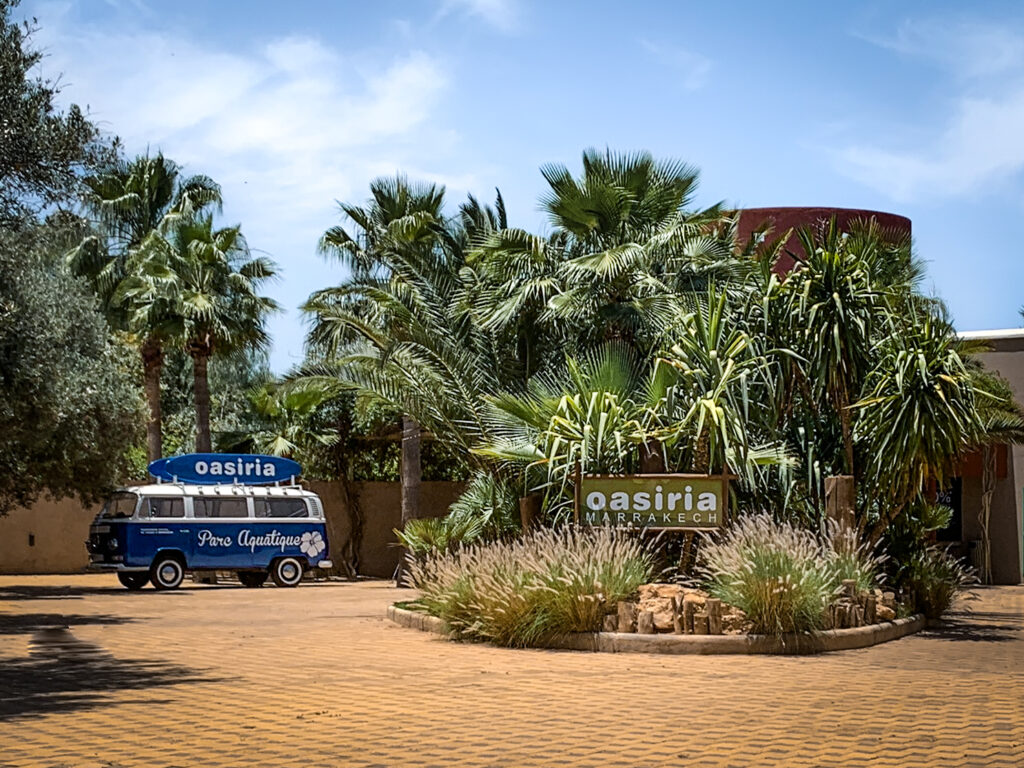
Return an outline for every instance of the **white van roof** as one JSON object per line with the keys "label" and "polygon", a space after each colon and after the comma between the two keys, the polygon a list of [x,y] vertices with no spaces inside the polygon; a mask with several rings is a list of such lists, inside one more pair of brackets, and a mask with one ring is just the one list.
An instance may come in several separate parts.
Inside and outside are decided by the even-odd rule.
{"label": "white van roof", "polygon": [[118,488],[118,492],[127,492],[142,495],[215,497],[234,497],[277,498],[290,497],[319,498],[315,493],[299,486],[259,486],[228,484],[206,485],[178,483],[153,483]]}

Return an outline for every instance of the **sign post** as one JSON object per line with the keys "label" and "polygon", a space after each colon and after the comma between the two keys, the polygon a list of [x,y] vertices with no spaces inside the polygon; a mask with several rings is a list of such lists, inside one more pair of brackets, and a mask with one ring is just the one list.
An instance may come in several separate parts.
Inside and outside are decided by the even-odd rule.
{"label": "sign post", "polygon": [[720,529],[725,523],[728,509],[728,483],[730,475],[649,474],[631,475],[581,475],[576,467],[575,512],[577,524],[586,525],[625,525],[658,530],[707,531]]}

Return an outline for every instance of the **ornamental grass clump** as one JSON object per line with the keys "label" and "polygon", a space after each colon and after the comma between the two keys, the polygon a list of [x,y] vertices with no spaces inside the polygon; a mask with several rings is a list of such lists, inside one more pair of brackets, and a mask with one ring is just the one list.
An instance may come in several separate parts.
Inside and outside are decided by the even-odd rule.
{"label": "ornamental grass clump", "polygon": [[858,592],[876,588],[882,580],[881,567],[887,559],[886,555],[879,552],[879,545],[863,540],[856,528],[844,526],[833,520],[828,520],[824,533],[824,553],[831,563],[838,586],[845,580],[854,580]]}
{"label": "ornamental grass clump", "polygon": [[460,638],[489,641],[504,646],[523,647],[540,645],[564,633],[598,631],[604,615],[619,601],[627,598],[652,577],[653,559],[647,548],[636,535],[607,528],[579,529],[568,527],[558,530],[542,530],[515,540],[468,545],[450,552],[435,552],[422,559],[409,558],[409,579],[421,593],[416,607],[442,619]]}
{"label": "ornamental grass clump", "polygon": [[949,608],[956,597],[969,586],[978,582],[976,572],[947,551],[933,546],[912,556],[904,567],[900,577],[903,586],[912,596],[915,609],[930,619],[937,619]]}
{"label": "ornamental grass clump", "polygon": [[752,633],[768,634],[802,633],[819,629],[824,625],[825,609],[839,584],[833,560],[825,554],[816,535],[783,522],[777,522],[765,513],[742,518],[718,541],[704,546],[704,557],[707,589],[711,595],[745,611]]}

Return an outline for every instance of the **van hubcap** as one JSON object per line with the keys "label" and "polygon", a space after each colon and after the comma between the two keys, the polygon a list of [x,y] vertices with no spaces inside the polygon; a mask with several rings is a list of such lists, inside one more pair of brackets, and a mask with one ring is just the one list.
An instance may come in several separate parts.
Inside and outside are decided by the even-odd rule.
{"label": "van hubcap", "polygon": [[298,574],[298,570],[294,564],[290,563],[285,563],[281,569],[281,574],[284,579],[288,581],[294,580]]}
{"label": "van hubcap", "polygon": [[176,579],[178,572],[177,568],[171,564],[165,564],[160,570],[160,576],[163,581],[170,582]]}

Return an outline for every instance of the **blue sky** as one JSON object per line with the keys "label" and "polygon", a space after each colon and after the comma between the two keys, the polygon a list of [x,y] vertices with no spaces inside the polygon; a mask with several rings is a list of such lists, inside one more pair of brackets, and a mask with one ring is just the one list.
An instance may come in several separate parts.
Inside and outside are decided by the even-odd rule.
{"label": "blue sky", "polygon": [[702,171],[699,202],[746,206],[823,205],[888,210],[911,217],[918,253],[929,264],[926,289],[946,299],[960,330],[1021,326],[1024,268],[1018,233],[1024,206],[1024,6],[1015,2],[718,3],[497,0],[424,0],[361,2],[219,2],[136,0],[26,2],[15,13],[38,18],[47,76],[63,73],[64,100],[89,105],[93,117],[135,153],[150,147],[220,181],[225,193],[224,223],[241,223],[251,246],[271,254],[284,274],[271,291],[287,311],[271,321],[273,367],[280,372],[301,361],[305,327],[297,307],[311,291],[340,280],[341,271],[315,254],[319,234],[339,221],[335,200],[363,202],[371,177],[398,172],[446,184],[453,205],[468,191],[488,200],[500,186],[514,225],[540,230],[547,226],[536,203],[545,186],[537,168],[553,160],[577,168],[582,148],[643,149],[696,164]]}

